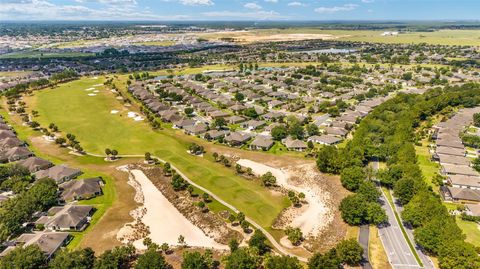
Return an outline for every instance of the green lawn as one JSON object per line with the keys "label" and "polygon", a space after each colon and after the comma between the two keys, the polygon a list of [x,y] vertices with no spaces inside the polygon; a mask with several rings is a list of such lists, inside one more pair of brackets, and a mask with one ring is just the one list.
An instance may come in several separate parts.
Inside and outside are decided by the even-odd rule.
{"label": "green lawn", "polygon": [[458,216],[457,216],[456,220],[457,224],[467,236],[466,241],[469,242],[478,247],[480,247],[480,227],[477,223],[463,220]]}
{"label": "green lawn", "polygon": [[[102,90],[95,96],[87,96],[92,91],[84,91],[94,85],[102,83],[103,79],[84,78],[79,80],[64,84],[56,88],[39,91],[29,102],[31,109],[38,110],[40,115],[37,119],[43,127],[54,122],[64,134],[71,133],[75,135],[83,148],[92,153],[103,154],[106,147],[117,150],[121,154],[143,154],[148,151],[170,162],[197,183],[208,189],[252,218],[264,227],[269,227],[283,208],[289,205],[288,198],[273,194],[258,184],[235,175],[234,171],[211,161],[206,158],[196,157],[187,153],[187,148],[191,140],[180,132],[168,129],[155,132],[144,122],[136,122],[127,117],[125,108],[108,90]],[[116,115],[109,112],[114,109],[122,111]]]}
{"label": "green lawn", "polygon": [[433,183],[432,180],[434,176],[438,173],[440,168],[439,165],[431,160],[431,156],[429,152],[428,145],[427,147],[428,143],[427,141],[422,141],[422,146],[415,146],[417,156],[418,160],[418,163],[422,172],[426,179],[426,182],[432,187],[434,191],[438,191],[438,186]]}

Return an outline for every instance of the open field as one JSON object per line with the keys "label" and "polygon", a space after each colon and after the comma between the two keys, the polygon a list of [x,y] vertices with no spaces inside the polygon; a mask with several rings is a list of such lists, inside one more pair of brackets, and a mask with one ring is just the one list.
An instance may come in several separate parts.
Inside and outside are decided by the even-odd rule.
{"label": "open field", "polygon": [[82,57],[95,55],[92,53],[73,52],[51,53],[44,53],[40,51],[20,51],[18,52],[14,52],[0,55],[0,59],[10,59],[15,58],[13,59],[22,58],[47,58],[76,57]]}
{"label": "open field", "polygon": [[0,80],[7,78],[11,78],[16,77],[29,75],[32,72],[26,71],[1,71],[0,74]]}
{"label": "open field", "polygon": [[418,159],[419,166],[426,180],[426,181],[432,188],[435,192],[438,192],[438,186],[433,183],[432,181],[435,175],[439,172],[439,168],[438,164],[432,161],[431,158],[428,147],[428,141],[423,140],[425,141],[420,141],[422,142],[422,146],[415,146],[415,148]]}
{"label": "open field", "polygon": [[218,40],[224,38],[234,38],[237,42],[244,43],[250,43],[270,41],[283,41],[296,40],[317,39],[347,41],[372,42],[375,43],[412,43],[416,44],[423,43],[445,45],[465,45],[480,46],[480,30],[443,30],[432,32],[416,32],[402,33],[397,36],[380,36],[385,31],[363,30],[324,30],[316,28],[288,28],[286,29],[261,29],[249,31],[221,32],[200,34],[200,37],[212,40]]}
{"label": "open field", "polygon": [[456,219],[457,224],[462,230],[466,235],[466,241],[478,247],[480,247],[480,225],[474,222],[462,220],[458,215]]}
{"label": "open field", "polygon": [[[84,149],[92,153],[103,154],[105,148],[117,149],[120,154],[143,154],[148,151],[174,164],[189,177],[199,184],[215,193],[223,199],[245,213],[264,227],[269,227],[284,207],[288,206],[289,202],[284,196],[276,195],[262,187],[258,183],[249,181],[235,175],[235,172],[205,158],[193,156],[187,153],[187,148],[190,142],[188,138],[179,132],[167,129],[155,133],[145,122],[136,122],[125,116],[128,109],[114,98],[114,94],[106,90],[102,90],[103,86],[97,87],[100,91],[94,96],[88,96],[86,89],[103,82],[103,78],[97,79],[85,78],[80,80],[64,84],[54,89],[49,89],[41,91],[27,101],[31,109],[38,110],[40,115],[37,119],[44,127],[53,121],[64,134],[71,133],[77,137]],[[111,114],[110,110],[120,110],[119,114]]]}

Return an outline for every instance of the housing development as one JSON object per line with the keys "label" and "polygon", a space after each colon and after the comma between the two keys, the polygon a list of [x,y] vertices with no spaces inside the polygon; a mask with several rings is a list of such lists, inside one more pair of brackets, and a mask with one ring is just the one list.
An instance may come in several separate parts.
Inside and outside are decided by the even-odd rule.
{"label": "housing development", "polygon": [[[0,2],[0,35],[0,269],[85,268],[280,269],[388,268],[473,269],[480,267],[480,24],[469,17],[478,5],[462,0],[454,5],[460,15],[450,22],[453,0],[435,4],[438,17],[428,15],[424,1],[413,2],[411,16],[394,17],[407,7],[405,3],[370,1],[316,3],[312,1],[247,1],[197,0],[167,1],[142,9],[143,1],[66,1]],[[378,9],[388,7],[384,14],[393,18],[380,17]],[[105,22],[94,18],[92,14],[105,17]]]}

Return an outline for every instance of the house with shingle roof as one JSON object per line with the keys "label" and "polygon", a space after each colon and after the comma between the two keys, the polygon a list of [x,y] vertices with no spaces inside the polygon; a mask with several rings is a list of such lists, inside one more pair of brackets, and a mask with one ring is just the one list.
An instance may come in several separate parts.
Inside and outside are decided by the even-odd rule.
{"label": "house with shingle roof", "polygon": [[59,185],[59,189],[61,192],[60,196],[62,201],[69,202],[69,201],[82,200],[89,199],[102,194],[102,187],[104,183],[101,177],[95,177],[97,178],[92,178],[73,180],[64,183]]}
{"label": "house with shingle roof", "polygon": [[0,161],[3,162],[12,162],[29,158],[29,157],[34,156],[33,152],[31,152],[28,148],[24,147],[14,147],[0,153]]}
{"label": "house with shingle roof", "polygon": [[246,133],[236,132],[232,132],[225,137],[225,142],[226,142],[231,146],[240,146],[244,144],[250,140],[252,136],[250,134]]}
{"label": "house with shingle roof", "polygon": [[307,149],[307,146],[305,142],[301,140],[296,139],[286,138],[284,141],[285,146],[289,149],[287,150],[298,151],[303,151]]}
{"label": "house with shingle roof", "polygon": [[55,180],[57,183],[61,183],[75,178],[81,174],[81,170],[73,168],[68,167],[64,165],[56,165],[52,167],[47,169],[36,172],[34,175],[37,179],[48,178]]}
{"label": "house with shingle roof", "polygon": [[25,233],[19,236],[14,242],[16,246],[10,246],[5,249],[0,255],[0,257],[4,256],[17,247],[24,247],[32,245],[37,245],[40,249],[45,255],[48,260],[62,247],[66,245],[69,241],[71,237],[68,233],[62,232],[40,232],[38,233]]}
{"label": "house with shingle roof", "polygon": [[53,165],[50,161],[37,157],[33,156],[18,162],[19,165],[27,169],[32,173],[34,173],[38,171],[47,169],[53,166]]}
{"label": "house with shingle roof", "polygon": [[77,205],[69,204],[64,206],[57,206],[53,207],[48,211],[48,215],[40,217],[35,223],[37,225],[43,225],[46,229],[56,231],[81,231],[85,229],[90,219],[93,214],[94,210],[93,206],[85,205]]}
{"label": "house with shingle roof", "polygon": [[262,150],[266,151],[270,149],[274,144],[274,142],[271,138],[260,135],[259,135],[257,136],[256,136],[249,146],[251,150]]}

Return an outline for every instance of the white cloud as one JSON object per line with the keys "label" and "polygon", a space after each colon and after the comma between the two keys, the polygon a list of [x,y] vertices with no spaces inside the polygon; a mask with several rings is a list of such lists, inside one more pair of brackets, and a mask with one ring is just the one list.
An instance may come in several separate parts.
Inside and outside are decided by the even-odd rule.
{"label": "white cloud", "polygon": [[11,3],[0,2],[0,18],[7,20],[141,20],[170,20],[189,19],[190,17],[183,15],[178,15],[160,16],[155,14],[148,10],[140,10],[132,5],[109,5],[101,9],[95,9],[80,5],[57,5],[45,0],[31,0],[29,1],[19,1]]}
{"label": "white cloud", "polygon": [[255,3],[251,2],[249,3],[247,3],[243,6],[246,8],[250,9],[254,9],[259,10],[263,8],[259,5]]}
{"label": "white cloud", "polygon": [[376,0],[361,0],[362,3],[372,3]]}
{"label": "white cloud", "polygon": [[314,9],[315,12],[320,13],[333,13],[347,11],[351,11],[357,8],[359,6],[355,4],[346,4],[341,6],[325,7],[319,7]]}
{"label": "white cloud", "polygon": [[286,5],[288,6],[293,7],[302,7],[307,6],[306,4],[299,2],[295,1],[294,2],[290,2]]}
{"label": "white cloud", "polygon": [[274,11],[256,10],[258,11],[245,12],[223,11],[219,11],[205,12],[201,14],[208,17],[210,17],[230,19],[234,18],[235,19],[245,20],[246,19],[248,20],[253,19],[257,20],[280,19],[285,19],[286,17],[279,14],[278,12]]}
{"label": "white cloud", "polygon": [[209,6],[214,5],[214,2],[211,0],[180,0],[180,3],[184,5],[195,6]]}
{"label": "white cloud", "polygon": [[278,0],[265,0],[265,2],[276,3],[278,3]]}

